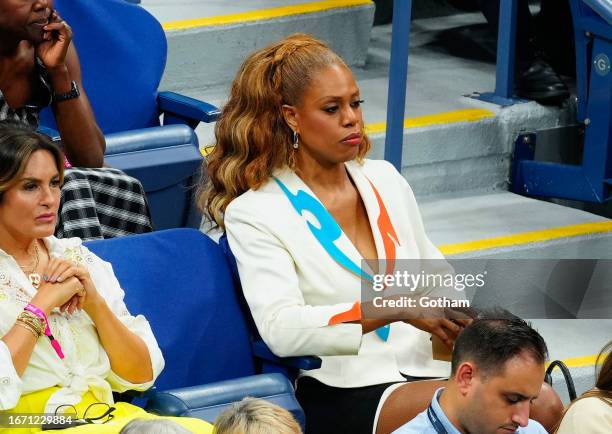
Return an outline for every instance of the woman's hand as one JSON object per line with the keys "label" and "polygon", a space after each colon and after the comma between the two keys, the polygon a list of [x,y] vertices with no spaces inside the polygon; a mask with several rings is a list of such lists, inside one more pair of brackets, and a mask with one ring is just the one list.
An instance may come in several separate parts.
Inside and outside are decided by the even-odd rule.
{"label": "woman's hand", "polygon": [[38,289],[36,295],[32,298],[31,303],[44,311],[48,316],[55,307],[60,307],[69,302],[75,296],[83,291],[83,286],[79,280],[75,277],[70,277],[61,282],[54,283],[44,282]]}
{"label": "woman's hand", "polygon": [[67,311],[72,314],[77,309],[82,309],[89,313],[99,305],[99,302],[103,300],[97,291],[89,272],[85,267],[66,260],[61,258],[51,258],[45,270],[43,279],[53,284],[60,283],[74,277],[82,284],[82,290],[61,306],[61,311]]}
{"label": "woman's hand", "polygon": [[421,319],[406,320],[406,322],[421,330],[425,331],[440,338],[449,349],[452,350],[456,339],[463,329],[463,327],[446,318],[425,318]]}
{"label": "woman's hand", "polygon": [[419,329],[427,332],[440,338],[443,343],[452,351],[455,341],[459,335],[466,327],[472,323],[475,317],[475,313],[466,309],[458,310],[447,308],[428,308],[425,314],[421,314],[419,318],[408,319],[404,321]]}
{"label": "woman's hand", "polygon": [[53,11],[50,17],[49,22],[43,29],[43,41],[36,48],[36,54],[41,60],[47,69],[50,70],[65,66],[67,53],[72,39],[72,30],[68,24],[58,15],[57,11]]}

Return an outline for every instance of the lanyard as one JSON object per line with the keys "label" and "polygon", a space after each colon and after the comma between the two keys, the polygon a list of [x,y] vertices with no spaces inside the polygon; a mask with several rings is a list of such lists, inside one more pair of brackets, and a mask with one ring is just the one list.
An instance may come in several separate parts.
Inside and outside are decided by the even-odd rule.
{"label": "lanyard", "polygon": [[444,426],[438,418],[433,409],[431,403],[427,410],[427,415],[429,419],[429,420],[438,434],[449,434],[445,427]]}

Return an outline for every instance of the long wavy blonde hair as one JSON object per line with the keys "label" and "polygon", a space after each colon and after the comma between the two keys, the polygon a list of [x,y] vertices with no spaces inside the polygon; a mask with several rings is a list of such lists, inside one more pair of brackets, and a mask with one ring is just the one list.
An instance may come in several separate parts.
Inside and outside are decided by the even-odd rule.
{"label": "long wavy blonde hair", "polygon": [[[295,151],[291,145],[293,132],[286,123],[282,113],[283,104],[299,106],[301,97],[317,73],[329,66],[340,65],[347,67],[343,60],[324,43],[307,34],[295,34],[251,54],[242,65],[233,81],[229,98],[215,127],[216,144],[203,165],[203,173],[208,173],[208,179],[198,187],[198,206],[209,219],[224,229],[223,217],[225,210],[231,201],[249,189],[257,189],[270,177],[274,170],[287,166],[295,168]],[[361,162],[372,145],[364,133],[356,160]]]}

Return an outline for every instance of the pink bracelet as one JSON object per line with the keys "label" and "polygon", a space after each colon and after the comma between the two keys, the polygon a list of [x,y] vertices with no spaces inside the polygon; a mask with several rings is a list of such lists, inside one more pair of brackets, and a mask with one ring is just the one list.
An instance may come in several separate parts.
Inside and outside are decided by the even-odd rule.
{"label": "pink bracelet", "polygon": [[45,321],[45,334],[49,339],[51,344],[55,351],[61,359],[64,359],[64,355],[62,351],[61,347],[59,343],[53,336],[50,329],[48,320],[47,316],[43,310],[32,304],[27,304],[23,309],[32,313]]}

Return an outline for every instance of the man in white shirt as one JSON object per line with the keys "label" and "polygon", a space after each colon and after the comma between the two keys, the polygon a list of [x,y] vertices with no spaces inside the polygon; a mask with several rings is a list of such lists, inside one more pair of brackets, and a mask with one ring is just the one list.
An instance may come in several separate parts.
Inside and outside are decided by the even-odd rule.
{"label": "man in white shirt", "polygon": [[456,341],[453,353],[451,377],[446,387],[437,390],[428,409],[395,431],[394,434],[499,434],[503,433],[534,434],[547,434],[546,430],[537,422],[529,418],[531,403],[538,397],[544,376],[547,347],[542,337],[524,320],[514,317],[508,319],[479,319],[465,329]]}

